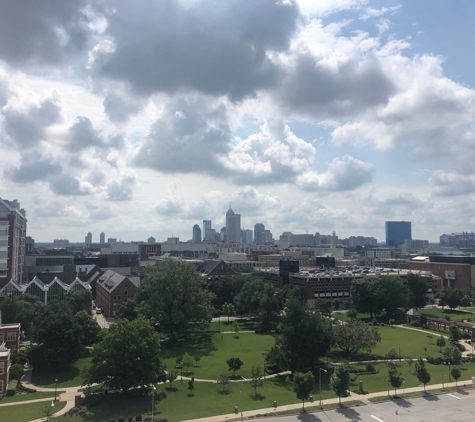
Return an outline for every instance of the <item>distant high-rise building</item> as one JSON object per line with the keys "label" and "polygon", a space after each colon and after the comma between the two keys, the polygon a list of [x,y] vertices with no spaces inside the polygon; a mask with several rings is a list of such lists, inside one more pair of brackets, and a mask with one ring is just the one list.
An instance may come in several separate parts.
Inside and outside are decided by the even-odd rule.
{"label": "distant high-rise building", "polygon": [[197,224],[196,223],[193,227],[193,233],[192,239],[193,243],[200,243],[201,241],[201,229],[199,225]]}
{"label": "distant high-rise building", "polygon": [[241,243],[241,218],[240,214],[235,214],[231,207],[230,207],[226,214],[226,243]]}
{"label": "distant high-rise building", "polygon": [[226,227],[222,227],[220,230],[220,232],[219,237],[221,242],[225,242],[226,240]]}
{"label": "distant high-rise building", "polygon": [[154,244],[156,243],[156,239],[152,236],[148,238],[147,243],[150,244]]}
{"label": "distant high-rise building", "polygon": [[109,244],[113,244],[117,243],[117,238],[108,238],[107,243]]}
{"label": "distant high-rise building", "polygon": [[68,248],[69,246],[69,240],[67,239],[55,239],[54,238],[53,243],[54,248]]}
{"label": "distant high-rise building", "polygon": [[258,245],[262,245],[266,246],[273,245],[274,243],[273,236],[270,230],[264,230],[263,232],[259,233]]}
{"label": "distant high-rise building", "polygon": [[105,244],[105,234],[106,233],[102,232],[100,234],[100,242],[101,244]]}
{"label": "distant high-rise building", "polygon": [[85,237],[85,243],[86,247],[89,247],[92,243],[92,234],[93,233],[89,232],[88,233]]}
{"label": "distant high-rise building", "polygon": [[25,253],[26,227],[27,226],[26,211],[20,208],[20,203],[16,200],[11,201],[0,198],[0,288],[2,288],[12,279],[18,283],[22,281],[22,275]]}
{"label": "distant high-rise building", "polygon": [[259,240],[260,242],[260,233],[264,232],[265,230],[265,225],[261,223],[257,223],[254,227],[254,242],[256,245],[260,245]]}
{"label": "distant high-rise building", "polygon": [[203,235],[203,239],[209,240],[207,234],[208,230],[211,230],[212,226],[212,224],[211,220],[203,220],[203,229],[202,233]]}
{"label": "distant high-rise building", "polygon": [[386,237],[386,246],[392,246],[396,247],[403,244],[405,240],[412,240],[411,222],[401,221],[385,221]]}
{"label": "distant high-rise building", "polygon": [[245,244],[252,244],[253,238],[253,231],[248,229],[244,229],[240,232],[242,232],[242,242]]}

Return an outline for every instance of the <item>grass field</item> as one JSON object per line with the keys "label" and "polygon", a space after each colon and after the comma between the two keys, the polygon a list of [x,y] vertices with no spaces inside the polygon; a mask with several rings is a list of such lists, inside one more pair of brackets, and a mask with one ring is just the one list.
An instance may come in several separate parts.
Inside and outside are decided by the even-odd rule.
{"label": "grass field", "polygon": [[418,312],[427,316],[441,319],[445,319],[446,316],[449,316],[451,321],[460,320],[464,319],[471,318],[471,314],[472,313],[454,309],[453,311],[448,308],[443,308],[435,307],[433,308],[429,308],[419,309]]}
{"label": "grass field", "polygon": [[[0,407],[0,421],[5,422],[27,422],[41,417],[46,406],[51,406],[51,402],[45,401],[47,402],[42,402],[10,406]],[[56,402],[54,406],[55,413],[60,410],[66,405],[66,402]]]}
{"label": "grass field", "polygon": [[[218,332],[233,331],[233,321],[228,322],[226,317],[221,317],[221,321],[212,321],[208,327],[205,331],[214,332]],[[236,320],[238,324],[241,331],[254,331],[254,320]]]}
{"label": "grass field", "polygon": [[[51,397],[53,400],[54,396],[54,391],[52,392],[40,392],[30,393],[18,394],[18,393],[13,396],[9,397],[3,397],[0,401],[0,405],[3,404],[17,402],[46,398]],[[58,390],[57,395],[58,397],[60,393],[65,392],[63,391],[59,391]]]}
{"label": "grass field", "polygon": [[80,374],[80,371],[89,364],[90,358],[80,358],[72,367],[64,370],[54,371],[41,371],[37,369],[33,369],[31,383],[36,386],[47,388],[55,388],[55,379],[59,379],[57,384],[58,388],[64,388],[82,385],[83,379]]}
{"label": "grass field", "polygon": [[246,378],[250,377],[251,367],[259,364],[263,369],[264,361],[264,355],[274,344],[274,337],[270,335],[266,335],[250,333],[240,333],[238,338],[234,338],[234,334],[198,334],[190,339],[184,340],[174,344],[167,341],[162,343],[162,348],[160,353],[169,370],[176,367],[175,358],[182,355],[186,352],[192,355],[198,355],[202,358],[199,362],[200,367],[194,367],[190,368],[190,376],[201,379],[216,379],[222,372],[229,373],[226,360],[232,357],[238,357],[245,363],[238,374]]}

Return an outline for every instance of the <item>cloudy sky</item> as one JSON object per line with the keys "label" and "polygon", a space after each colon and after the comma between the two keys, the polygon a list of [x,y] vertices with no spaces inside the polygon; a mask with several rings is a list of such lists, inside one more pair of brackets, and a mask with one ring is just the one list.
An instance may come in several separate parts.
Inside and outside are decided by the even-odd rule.
{"label": "cloudy sky", "polygon": [[413,237],[436,241],[441,233],[475,229],[475,57],[472,44],[475,3],[438,0],[399,1],[345,0],[187,0],[41,1],[17,0],[0,2],[0,198],[19,200],[28,213],[28,234],[40,242],[63,238],[81,242],[89,230],[96,242],[100,231],[123,240],[142,240],[152,235],[162,241],[173,235],[189,240],[193,225],[209,218],[219,231],[230,203],[246,229],[261,221],[278,237],[283,231],[328,233],[335,229],[339,236],[371,235],[383,241],[385,220],[412,220]]}

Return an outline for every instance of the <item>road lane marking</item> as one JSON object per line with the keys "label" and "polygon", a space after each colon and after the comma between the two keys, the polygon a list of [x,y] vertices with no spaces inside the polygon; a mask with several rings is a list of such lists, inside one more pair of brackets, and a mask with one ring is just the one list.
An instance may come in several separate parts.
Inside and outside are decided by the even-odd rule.
{"label": "road lane marking", "polygon": [[377,417],[373,415],[370,416],[379,422],[385,422],[381,419],[380,419]]}
{"label": "road lane marking", "polygon": [[456,399],[460,400],[460,397],[458,397],[452,394],[447,394],[447,395]]}

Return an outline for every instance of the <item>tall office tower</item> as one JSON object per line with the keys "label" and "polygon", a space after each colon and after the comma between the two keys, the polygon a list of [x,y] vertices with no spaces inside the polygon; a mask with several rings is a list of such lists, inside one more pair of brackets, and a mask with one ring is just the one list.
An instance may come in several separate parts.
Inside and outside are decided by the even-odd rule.
{"label": "tall office tower", "polygon": [[100,234],[100,242],[101,244],[105,244],[105,234],[106,233],[102,232]]}
{"label": "tall office tower", "polygon": [[211,220],[203,220],[203,232],[202,230],[203,239],[209,240],[207,234],[208,230],[211,230],[212,226],[212,224]]}
{"label": "tall office tower", "polygon": [[401,221],[385,221],[386,237],[386,246],[392,246],[396,247],[403,244],[405,240],[412,240],[411,222]]}
{"label": "tall office tower", "polygon": [[220,232],[219,237],[221,242],[226,242],[226,237],[227,239],[226,232],[226,227],[222,227],[220,230]]}
{"label": "tall office tower", "polygon": [[253,231],[248,229],[243,229],[241,232],[242,242],[245,244],[252,244],[253,238]]}
{"label": "tall office tower", "polygon": [[88,233],[85,237],[85,246],[88,247],[92,244],[92,234],[93,233],[89,232]]}
{"label": "tall office tower", "polygon": [[263,233],[265,230],[265,225],[261,223],[257,223],[254,227],[254,242],[256,245],[260,245],[259,241],[260,239],[260,233]]}
{"label": "tall office tower", "polygon": [[241,218],[240,214],[235,214],[231,207],[230,207],[226,214],[226,243],[241,243]]}
{"label": "tall office tower", "polygon": [[200,243],[201,241],[201,229],[199,225],[197,224],[196,223],[193,227],[193,231],[192,242],[195,243]]}
{"label": "tall office tower", "polygon": [[335,249],[336,247],[336,243],[337,237],[335,231],[332,232],[331,241],[331,249]]}
{"label": "tall office tower", "polygon": [[321,236],[319,232],[316,232],[314,237],[315,241],[315,246],[319,246],[321,243]]}
{"label": "tall office tower", "polygon": [[0,288],[3,288],[11,279],[21,284],[25,253],[26,225],[27,227],[26,211],[20,208],[20,203],[16,200],[11,201],[0,198]]}
{"label": "tall office tower", "polygon": [[274,243],[273,236],[270,230],[264,230],[263,232],[259,233],[258,245],[263,245],[267,246],[275,244]]}

